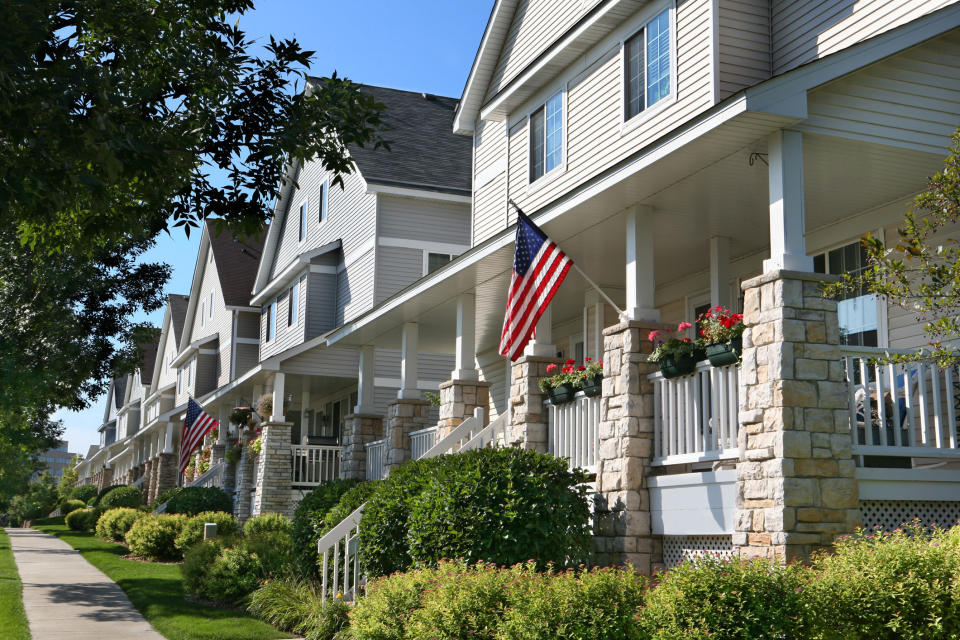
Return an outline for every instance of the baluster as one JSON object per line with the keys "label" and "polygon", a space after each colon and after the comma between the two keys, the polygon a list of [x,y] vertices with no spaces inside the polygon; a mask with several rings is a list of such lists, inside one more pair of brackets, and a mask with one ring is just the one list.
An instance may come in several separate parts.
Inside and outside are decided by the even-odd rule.
{"label": "baluster", "polygon": [[328,578],[328,555],[329,549],[324,549],[322,553],[322,575],[321,580],[322,584],[321,589],[321,603],[324,604],[327,596]]}
{"label": "baluster", "polygon": [[876,378],[877,396],[879,423],[878,440],[878,444],[884,446],[889,446],[887,433],[886,408],[884,393],[885,391],[883,377],[881,374],[880,366],[878,363],[874,365],[874,373]]}
{"label": "baluster", "polygon": [[672,381],[666,381],[665,385],[667,389],[669,404],[669,425],[668,429],[669,441],[669,450],[668,455],[676,455],[678,452],[678,435],[679,425],[677,419],[677,404],[676,389],[677,385]]}
{"label": "baluster", "polygon": [[949,448],[957,448],[957,433],[956,416],[953,407],[955,407],[955,398],[953,384],[953,375],[954,367],[950,366],[945,371],[945,387],[946,397],[945,404],[948,418],[949,434]]}
{"label": "baluster", "polygon": [[696,450],[695,433],[696,428],[695,423],[696,409],[695,380],[695,376],[686,376],[684,379],[685,403],[686,411],[686,453],[694,453]]}
{"label": "baluster", "polygon": [[335,541],[333,549],[333,560],[334,564],[333,569],[333,592],[334,598],[338,592],[339,593],[339,549],[340,541],[339,539]]}
{"label": "baluster", "polygon": [[737,442],[739,423],[738,379],[738,369],[736,365],[730,365],[726,376],[728,391],[728,411],[726,425],[728,447],[732,449],[737,446]]}
{"label": "baluster", "polygon": [[728,391],[729,381],[722,372],[718,372],[717,379],[717,389],[718,397],[716,419],[718,430],[725,434],[728,430],[729,404],[729,395]]}
{"label": "baluster", "polygon": [[908,364],[903,367],[904,385],[904,393],[907,412],[906,416],[908,424],[907,434],[908,446],[914,446],[915,440],[915,427],[914,408],[912,399],[911,378],[911,372]]}
{"label": "baluster", "polygon": [[902,446],[902,436],[901,432],[902,426],[900,411],[898,386],[896,383],[896,365],[890,362],[886,367],[893,403],[894,441],[896,447]]}
{"label": "baluster", "polygon": [[931,383],[933,399],[933,424],[934,430],[933,439],[935,446],[939,448],[943,446],[943,430],[942,411],[940,393],[940,381],[939,370],[935,363],[929,366],[931,374]]}
{"label": "baluster", "polygon": [[850,415],[850,425],[851,433],[854,444],[858,444],[856,434],[856,427],[857,423],[856,414],[855,386],[854,365],[854,359],[848,356],[844,358],[845,364],[845,373],[847,378],[848,388],[848,399]]}
{"label": "baluster", "polygon": [[874,445],[872,427],[872,414],[871,397],[869,385],[869,378],[867,374],[866,362],[866,358],[861,357],[859,360],[861,377],[861,381],[864,391],[864,431],[865,443],[870,446]]}
{"label": "baluster", "polygon": [[928,418],[927,420],[928,411],[926,393],[926,375],[925,370],[928,366],[924,363],[920,363],[918,371],[918,382],[919,406],[921,446],[928,446],[929,441],[928,432]]}
{"label": "baluster", "polygon": [[661,435],[662,427],[662,410],[661,403],[662,385],[659,379],[654,379],[654,392],[653,396],[654,404],[654,446],[653,444],[654,457],[662,457],[663,453],[661,448],[662,444],[662,439]]}
{"label": "baluster", "polygon": [[344,537],[343,576],[343,592],[345,598],[350,587],[349,583],[350,571],[350,531],[348,531]]}

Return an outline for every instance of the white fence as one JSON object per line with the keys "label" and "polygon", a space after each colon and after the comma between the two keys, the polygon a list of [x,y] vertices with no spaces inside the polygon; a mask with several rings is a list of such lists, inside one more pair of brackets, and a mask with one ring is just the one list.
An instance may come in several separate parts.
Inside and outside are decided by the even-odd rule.
{"label": "white fence", "polygon": [[292,457],[292,484],[300,486],[314,486],[339,478],[342,453],[342,447],[336,446],[302,445],[291,445]]}
{"label": "white fence", "polygon": [[664,465],[709,461],[737,457],[737,435],[739,427],[738,402],[738,365],[714,367],[705,361],[698,364],[693,374],[667,380],[659,373],[651,374],[648,378],[654,382],[654,442],[653,465]]}
{"label": "white fence", "polygon": [[960,376],[955,366],[941,369],[932,361],[881,364],[872,360],[888,355],[915,353],[905,351],[864,347],[841,347],[848,385],[848,398],[854,455],[950,458],[960,457],[957,433],[957,416],[960,411]]}
{"label": "white fence", "polygon": [[366,458],[365,465],[365,476],[367,480],[382,480],[385,476],[385,469],[386,439],[382,439],[365,445]]}
{"label": "white fence", "polygon": [[224,474],[227,467],[227,462],[220,462],[212,467],[200,476],[186,485],[192,487],[224,487]]}
{"label": "white fence", "polygon": [[567,458],[571,469],[579,467],[593,473],[597,471],[597,456],[599,445],[600,397],[587,397],[580,391],[573,401],[557,405],[548,402],[548,449],[550,454],[559,458]]}
{"label": "white fence", "polygon": [[436,444],[437,426],[432,427],[416,431],[410,433],[411,445],[411,457],[415,460],[419,459]]}

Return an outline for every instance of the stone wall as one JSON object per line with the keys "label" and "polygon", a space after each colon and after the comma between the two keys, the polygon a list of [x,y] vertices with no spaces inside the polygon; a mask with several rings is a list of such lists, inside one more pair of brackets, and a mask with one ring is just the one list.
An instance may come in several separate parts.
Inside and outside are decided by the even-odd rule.
{"label": "stone wall", "polygon": [[292,468],[291,463],[291,435],[292,423],[274,423],[268,422],[263,425],[261,436],[261,451],[257,468],[256,485],[251,516],[255,516],[266,513],[279,513],[292,517],[291,496]]}
{"label": "stone wall", "polygon": [[475,409],[481,407],[485,410],[487,418],[489,414],[489,397],[490,383],[478,381],[456,380],[450,380],[441,384],[439,388],[440,392],[439,422],[437,436],[437,442],[447,435],[465,420],[473,415]]}
{"label": "stone wall", "polygon": [[411,446],[410,433],[433,425],[430,418],[431,404],[426,400],[399,399],[388,406],[384,427],[386,441],[386,474],[389,475],[392,470],[411,459]]}
{"label": "stone wall", "polygon": [[257,470],[257,458],[247,445],[251,439],[249,431],[245,429],[241,432],[240,439],[242,450],[241,458],[236,467],[234,505],[234,512],[241,523],[250,517],[251,502],[250,493],[253,488]]}
{"label": "stone wall", "polygon": [[509,406],[511,420],[508,432],[508,444],[541,452],[548,452],[548,410],[544,403],[547,397],[538,387],[541,378],[551,375],[545,369],[551,364],[562,365],[562,359],[523,355],[512,364],[512,369]]}
{"label": "stone wall", "polygon": [[366,479],[366,445],[383,437],[384,421],[382,415],[353,413],[346,416],[342,441],[343,447],[343,455],[341,467],[341,477],[345,479]]}
{"label": "stone wall", "polygon": [[154,499],[162,492],[177,486],[179,478],[178,455],[173,453],[160,453],[157,457],[157,462],[155,466],[155,490]]}
{"label": "stone wall", "polygon": [[807,558],[813,549],[830,544],[836,535],[851,532],[859,524],[858,490],[851,453],[847,388],[838,352],[839,338],[836,303],[821,296],[819,286],[825,277],[817,274],[777,271],[744,282],[744,321],[746,326],[740,382],[740,433],[734,545],[742,556],[774,558],[783,561]]}

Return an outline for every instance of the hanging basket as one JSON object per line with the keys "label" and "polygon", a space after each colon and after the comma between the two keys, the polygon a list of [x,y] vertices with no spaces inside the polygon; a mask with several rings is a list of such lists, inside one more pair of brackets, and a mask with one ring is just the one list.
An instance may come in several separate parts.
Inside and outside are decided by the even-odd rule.
{"label": "hanging basket", "polygon": [[601,395],[602,389],[602,381],[603,377],[601,373],[591,378],[585,378],[582,382],[581,387],[584,394],[589,397],[595,397]]}
{"label": "hanging basket", "polygon": [[735,364],[739,362],[742,351],[742,337],[738,337],[726,343],[716,343],[707,345],[706,350],[707,356],[711,364],[715,367],[721,367]]}
{"label": "hanging basket", "polygon": [[566,403],[571,401],[575,398],[576,390],[572,384],[565,383],[552,388],[548,391],[548,396],[551,403],[555,405]]}
{"label": "hanging basket", "polygon": [[681,355],[679,356],[667,356],[660,360],[658,362],[663,377],[668,379],[675,378],[693,373],[696,367],[696,361],[692,355]]}

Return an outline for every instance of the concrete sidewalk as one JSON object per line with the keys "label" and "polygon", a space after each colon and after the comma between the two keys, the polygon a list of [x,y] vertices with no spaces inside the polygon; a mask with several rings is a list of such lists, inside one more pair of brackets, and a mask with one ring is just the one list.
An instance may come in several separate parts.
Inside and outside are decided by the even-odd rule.
{"label": "concrete sidewalk", "polygon": [[23,587],[23,601],[33,640],[120,640],[131,639],[164,640],[136,610],[120,587],[88,562],[68,544],[52,536],[30,529],[7,529]]}

